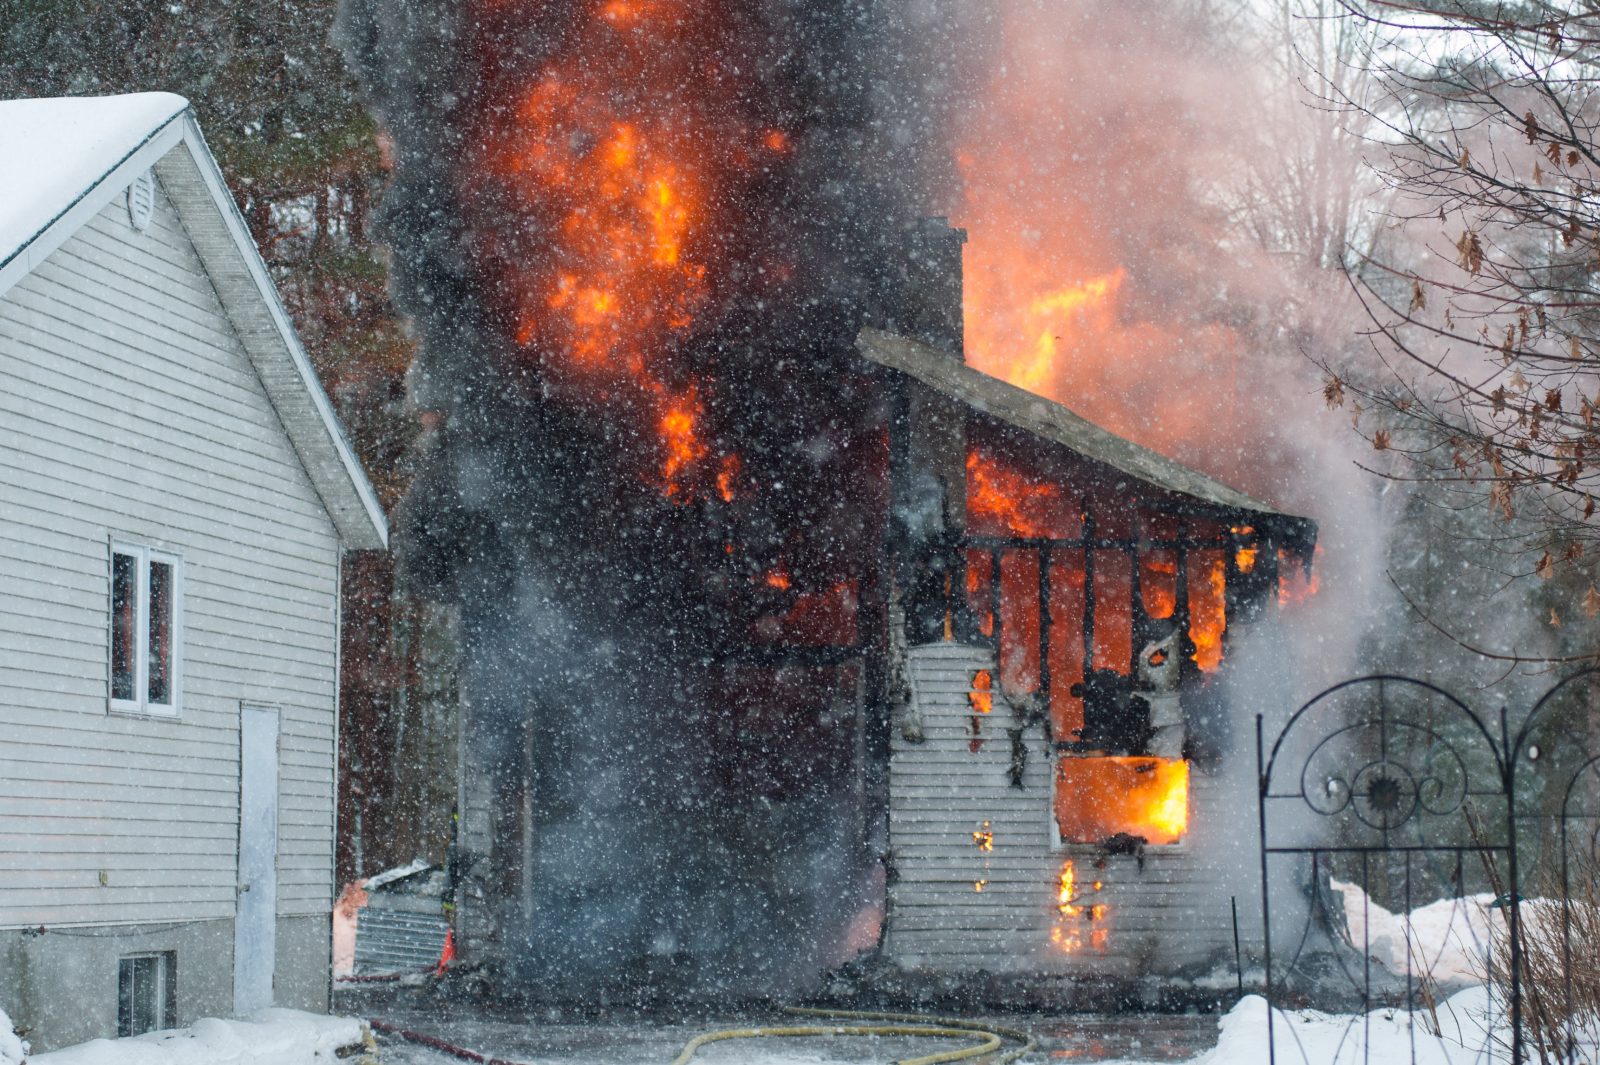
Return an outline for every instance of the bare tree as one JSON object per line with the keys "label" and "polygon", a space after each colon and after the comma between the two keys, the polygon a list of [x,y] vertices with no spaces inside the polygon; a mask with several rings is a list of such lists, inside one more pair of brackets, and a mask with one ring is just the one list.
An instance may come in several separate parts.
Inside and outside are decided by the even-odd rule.
{"label": "bare tree", "polygon": [[1339,18],[1356,36],[1355,64],[1373,73],[1358,95],[1339,61],[1317,70],[1323,103],[1365,121],[1371,167],[1387,191],[1381,224],[1404,237],[1348,257],[1345,269],[1367,316],[1372,366],[1328,365],[1325,394],[1330,406],[1348,406],[1380,457],[1371,466],[1386,477],[1426,482],[1446,508],[1487,510],[1493,524],[1478,537],[1508,576],[1562,577],[1589,616],[1600,614],[1587,556],[1596,545],[1595,497],[1600,491],[1600,314],[1600,100],[1594,95],[1600,64],[1600,4],[1577,2],[1478,3],[1473,0],[1340,0]]}
{"label": "bare tree", "polygon": [[1331,109],[1314,105],[1330,92],[1373,108],[1371,73],[1364,69],[1363,35],[1352,21],[1344,18],[1339,0],[1239,0],[1254,42],[1252,65],[1263,85],[1251,117],[1257,143],[1234,183],[1222,192],[1234,224],[1267,252],[1289,256],[1316,270],[1340,269],[1351,254],[1370,253],[1378,236],[1363,202],[1382,191],[1365,165],[1364,154],[1372,120],[1356,108]]}

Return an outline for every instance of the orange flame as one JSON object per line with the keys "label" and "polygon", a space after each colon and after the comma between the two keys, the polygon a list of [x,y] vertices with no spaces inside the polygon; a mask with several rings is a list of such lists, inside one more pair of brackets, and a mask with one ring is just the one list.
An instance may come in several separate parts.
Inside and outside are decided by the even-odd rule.
{"label": "orange flame", "polygon": [[[1069,954],[1082,947],[1082,930],[1085,923],[1091,924],[1090,945],[1095,951],[1104,951],[1108,940],[1108,931],[1103,924],[1109,913],[1109,906],[1103,903],[1083,904],[1079,901],[1074,863],[1068,859],[1063,865],[1058,881],[1056,896],[1057,920],[1051,932],[1051,941]],[[1098,894],[1103,888],[1102,882],[1094,881],[1091,892]]]}
{"label": "orange flame", "polygon": [[1073,900],[1075,896],[1075,872],[1074,863],[1070,860],[1065,862],[1060,875],[1057,902],[1057,909],[1062,915],[1072,916],[1077,914],[1079,908],[1073,905]]}
{"label": "orange flame", "polygon": [[1320,588],[1320,568],[1314,565],[1324,549],[1319,544],[1313,551],[1313,567],[1308,577],[1302,559],[1283,549],[1278,550],[1279,571],[1278,602],[1281,608],[1302,603],[1317,595]]}
{"label": "orange flame", "polygon": [[993,851],[994,837],[989,821],[984,821],[981,829],[973,832],[972,836],[974,843],[981,852],[989,852]]}
{"label": "orange flame", "polygon": [[1176,583],[1177,559],[1171,552],[1158,551],[1140,554],[1140,591],[1143,609],[1146,615],[1153,619],[1165,619],[1172,617],[1176,604]]}
{"label": "orange flame", "polygon": [[1063,757],[1057,761],[1054,809],[1060,838],[1067,842],[1097,843],[1119,834],[1143,838],[1150,845],[1164,845],[1179,842],[1188,828],[1189,764],[1184,760],[1143,757],[1108,756],[1104,757]]}
{"label": "orange flame", "polygon": [[708,454],[709,448],[696,436],[696,422],[701,414],[696,394],[691,390],[688,395],[669,402],[660,419],[659,430],[666,453],[661,466],[661,475],[666,495],[675,501],[686,501],[690,496],[690,489],[686,482],[687,475]]}
{"label": "orange flame", "polygon": [[474,261],[489,299],[526,357],[540,366],[544,381],[564,397],[603,402],[631,412],[655,433],[658,451],[650,477],[673,502],[684,503],[715,493],[731,500],[737,465],[709,468],[703,401],[696,381],[673,364],[677,350],[713,297],[714,283],[732,251],[717,226],[728,226],[722,207],[753,171],[754,153],[777,133],[740,120],[744,107],[733,80],[705,76],[724,50],[722,21],[712,7],[683,0],[603,0],[573,27],[561,53],[529,71],[503,55],[517,47],[532,15],[502,0],[477,0],[486,67],[460,183],[469,216],[484,222],[472,232]]}
{"label": "orange flame", "polygon": [[[1171,218],[1171,203],[1184,195],[1169,178],[1140,171],[1129,159],[1153,160],[1173,174],[1171,151],[1153,147],[1188,102],[1183,93],[1158,87],[1131,111],[1117,94],[1087,92],[1059,72],[1067,66],[1096,69],[1082,84],[1097,84],[1115,68],[1099,65],[1138,45],[1105,39],[1106,28],[1125,18],[1118,4],[1105,8],[1024,0],[997,0],[984,8],[999,32],[988,82],[980,89],[958,132],[957,163],[965,196],[954,218],[972,234],[965,254],[967,359],[974,367],[1072,408],[1109,430],[1165,452],[1226,454],[1221,427],[1235,420],[1236,394],[1218,379],[1237,362],[1238,333],[1223,321],[1197,321],[1189,296],[1172,285],[1178,279],[1200,292],[1209,286],[1207,272],[1173,259],[1176,242],[1153,219]],[[1203,232],[1204,223],[1185,215],[1186,235]],[[1154,103],[1163,118],[1145,112],[1144,103]]]}
{"label": "orange flame", "polygon": [[989,670],[979,670],[972,676],[972,689],[968,695],[969,703],[978,714],[988,714],[992,712],[993,705],[992,676]]}
{"label": "orange flame", "polygon": [[717,489],[719,497],[726,503],[732,502],[735,496],[735,483],[742,469],[742,463],[738,455],[730,454],[723,457],[716,479]]}
{"label": "orange flame", "polygon": [[1054,386],[1058,360],[1065,346],[1077,347],[1084,332],[1103,333],[1113,327],[1117,297],[1126,275],[1124,269],[1118,268],[1109,273],[1079,281],[1035,295],[1023,305],[1012,308],[1008,317],[1023,341],[1013,348],[996,343],[992,337],[997,314],[978,315],[974,332],[974,363],[1016,385],[1039,394],[1049,394]]}
{"label": "orange flame", "polygon": [[1000,534],[1027,537],[1066,537],[1072,535],[1078,522],[1071,503],[1056,484],[1031,477],[978,447],[973,447],[967,455],[967,507],[974,524]]}
{"label": "orange flame", "polygon": [[[1252,572],[1256,563],[1260,548],[1259,544],[1251,543],[1238,548],[1235,553],[1235,565],[1239,572],[1246,574]],[[1231,526],[1230,532],[1238,536],[1251,536],[1255,531],[1251,525]]]}
{"label": "orange flame", "polygon": [[1226,561],[1220,552],[1196,552],[1191,558],[1192,569],[1189,583],[1190,637],[1196,648],[1193,660],[1202,671],[1213,672],[1220,666],[1223,655],[1222,639],[1226,626]]}

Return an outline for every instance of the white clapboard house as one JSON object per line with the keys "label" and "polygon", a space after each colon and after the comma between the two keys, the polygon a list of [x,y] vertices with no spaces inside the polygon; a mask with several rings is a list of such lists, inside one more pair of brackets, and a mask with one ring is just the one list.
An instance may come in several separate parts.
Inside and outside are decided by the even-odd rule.
{"label": "white clapboard house", "polygon": [[266,1007],[325,1008],[329,992],[330,914],[333,891],[341,554],[387,545],[383,512],[319,384],[185,99],[162,93],[116,97],[0,102],[0,1005],[39,1049]]}

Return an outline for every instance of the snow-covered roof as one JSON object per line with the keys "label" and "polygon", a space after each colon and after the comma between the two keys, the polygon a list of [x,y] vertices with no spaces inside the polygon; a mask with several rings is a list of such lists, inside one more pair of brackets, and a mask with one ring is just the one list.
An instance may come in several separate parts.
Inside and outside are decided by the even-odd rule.
{"label": "snow-covered roof", "polygon": [[319,496],[347,548],[372,549],[387,547],[388,525],[380,503],[301,344],[256,247],[184,98],[168,93],[140,93],[121,96],[0,101],[0,297],[43,261],[78,229],[141,176],[152,169],[177,210],[231,322]]}
{"label": "snow-covered roof", "polygon": [[106,98],[31,99],[0,102],[0,267],[4,267],[101,180],[114,165],[124,160],[188,108],[185,98],[169,93],[142,93]]}
{"label": "snow-covered roof", "polygon": [[374,890],[436,868],[424,859],[418,858],[408,864],[383,871],[366,879],[363,885],[369,891]]}
{"label": "snow-covered roof", "polygon": [[1308,543],[1315,540],[1315,524],[1308,519],[1290,515],[1187,466],[1093,424],[1065,406],[978,371],[951,354],[913,339],[865,327],[856,339],[859,352],[870,361],[908,375],[962,404],[1038,437],[1062,445],[1078,455],[1147,484],[1227,511],[1247,511],[1274,523],[1279,540]]}

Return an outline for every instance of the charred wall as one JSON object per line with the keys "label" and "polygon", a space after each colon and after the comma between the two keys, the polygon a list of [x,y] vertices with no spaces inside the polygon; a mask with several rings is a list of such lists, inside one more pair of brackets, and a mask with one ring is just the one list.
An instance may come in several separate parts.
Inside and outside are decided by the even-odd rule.
{"label": "charred wall", "polygon": [[921,283],[905,238],[939,172],[925,164],[950,66],[923,47],[901,5],[777,0],[756,5],[638,0],[545,4],[346,2],[340,32],[392,140],[396,175],[384,209],[400,300],[423,336],[412,393],[441,423],[398,524],[401,581],[410,592],[460,610],[462,950],[523,986],[568,994],[673,975],[691,986],[784,987],[843,956],[848,927],[871,893],[874,772],[869,729],[881,697],[888,596],[882,578],[892,408],[854,359],[851,341],[863,320],[959,338],[959,307],[908,303],[905,292]]}

